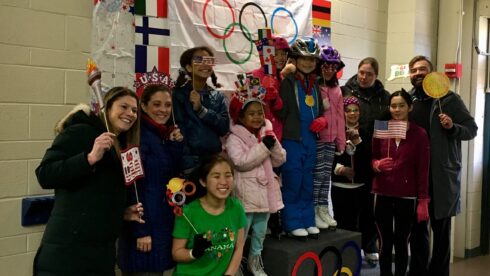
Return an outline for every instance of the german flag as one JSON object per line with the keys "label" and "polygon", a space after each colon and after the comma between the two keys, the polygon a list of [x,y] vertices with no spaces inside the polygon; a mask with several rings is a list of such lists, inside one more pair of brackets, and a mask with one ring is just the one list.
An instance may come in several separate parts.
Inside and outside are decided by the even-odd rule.
{"label": "german flag", "polygon": [[330,28],[331,18],[331,1],[327,0],[313,0],[312,3],[312,24],[318,26]]}

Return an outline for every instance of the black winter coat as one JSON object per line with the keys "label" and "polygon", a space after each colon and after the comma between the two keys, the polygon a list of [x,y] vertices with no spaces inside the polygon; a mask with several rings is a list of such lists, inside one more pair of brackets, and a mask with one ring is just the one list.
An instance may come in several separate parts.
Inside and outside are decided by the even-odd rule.
{"label": "black winter coat", "polygon": [[55,189],[55,203],[34,262],[34,275],[114,275],[115,255],[115,243],[121,229],[126,201],[126,196],[121,163],[114,148],[107,152],[101,160],[91,167],[87,160],[87,155],[91,151],[95,138],[105,131],[104,127],[100,119],[93,114],[88,115],[83,111],[78,111],[71,116],[63,123],[64,129],[55,139],[52,145],[47,151],[42,161],[36,170],[38,180],[43,189]]}

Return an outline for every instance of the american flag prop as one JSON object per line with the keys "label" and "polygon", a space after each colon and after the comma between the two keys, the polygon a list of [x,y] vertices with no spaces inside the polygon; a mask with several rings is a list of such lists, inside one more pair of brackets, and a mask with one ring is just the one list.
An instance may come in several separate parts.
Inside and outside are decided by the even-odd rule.
{"label": "american flag prop", "polygon": [[134,146],[128,148],[121,152],[121,158],[123,169],[125,181],[125,185],[130,185],[135,181],[140,178],[144,177],[144,173],[141,159],[138,147]]}
{"label": "american flag prop", "polygon": [[384,139],[395,138],[402,139],[406,139],[407,123],[406,121],[402,121],[396,120],[385,121],[375,120],[374,125],[374,133],[373,138]]}
{"label": "american flag prop", "polygon": [[200,65],[207,65],[212,66],[216,65],[216,58],[212,56],[196,56],[194,57],[193,58],[193,64]]}

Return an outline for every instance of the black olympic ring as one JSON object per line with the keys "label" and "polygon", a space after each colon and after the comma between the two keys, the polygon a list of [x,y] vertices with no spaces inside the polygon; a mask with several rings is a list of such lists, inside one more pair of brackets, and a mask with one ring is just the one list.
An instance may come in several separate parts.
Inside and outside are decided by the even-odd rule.
{"label": "black olympic ring", "polygon": [[265,22],[265,28],[269,27],[268,26],[268,22],[265,14],[262,8],[258,5],[253,2],[249,2],[245,4],[244,4],[240,11],[239,16],[239,26],[242,32],[242,33],[248,41],[253,42],[252,36],[251,33],[248,37],[247,35],[243,28],[242,21],[242,16],[243,12],[247,6],[254,6],[258,8],[262,14]]}

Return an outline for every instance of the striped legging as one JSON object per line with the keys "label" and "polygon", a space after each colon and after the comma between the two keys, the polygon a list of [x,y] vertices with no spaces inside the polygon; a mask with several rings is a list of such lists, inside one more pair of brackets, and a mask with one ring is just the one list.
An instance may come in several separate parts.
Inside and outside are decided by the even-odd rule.
{"label": "striped legging", "polygon": [[329,206],[329,195],[331,183],[331,179],[332,166],[336,147],[334,142],[317,142],[316,163],[313,172],[313,198],[315,206]]}

